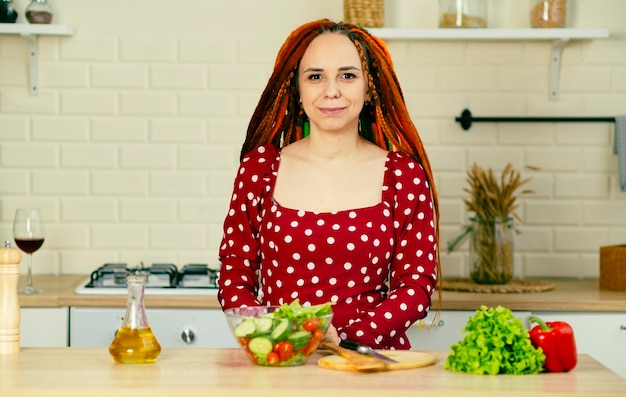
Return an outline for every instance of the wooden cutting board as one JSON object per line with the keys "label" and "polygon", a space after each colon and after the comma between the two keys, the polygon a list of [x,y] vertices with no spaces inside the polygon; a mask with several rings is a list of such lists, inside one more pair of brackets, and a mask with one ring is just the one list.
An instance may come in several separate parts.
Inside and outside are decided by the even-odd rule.
{"label": "wooden cutting board", "polygon": [[[396,370],[418,368],[432,365],[437,361],[433,354],[425,352],[404,350],[375,350],[378,352],[398,361],[398,363],[387,363],[383,370]],[[318,366],[329,369],[355,371],[355,370],[346,359],[337,355],[330,355],[322,357],[318,361]]]}

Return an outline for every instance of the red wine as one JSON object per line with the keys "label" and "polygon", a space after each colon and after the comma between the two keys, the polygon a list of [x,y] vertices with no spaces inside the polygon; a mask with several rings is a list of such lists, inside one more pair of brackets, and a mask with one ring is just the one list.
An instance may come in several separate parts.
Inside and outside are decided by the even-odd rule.
{"label": "red wine", "polygon": [[30,254],[38,250],[43,244],[45,238],[24,239],[20,239],[16,238],[15,241],[17,245],[20,249],[26,253]]}

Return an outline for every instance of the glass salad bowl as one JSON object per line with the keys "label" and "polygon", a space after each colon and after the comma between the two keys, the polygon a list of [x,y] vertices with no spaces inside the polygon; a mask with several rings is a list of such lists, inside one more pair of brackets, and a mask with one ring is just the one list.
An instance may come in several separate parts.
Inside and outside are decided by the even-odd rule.
{"label": "glass salad bowl", "polygon": [[254,306],[230,309],[224,311],[230,329],[237,342],[253,364],[264,366],[286,366],[303,365],[307,360],[317,349],[324,338],[333,316],[330,304],[325,304],[310,306],[301,306],[297,300],[289,304],[278,306]]}

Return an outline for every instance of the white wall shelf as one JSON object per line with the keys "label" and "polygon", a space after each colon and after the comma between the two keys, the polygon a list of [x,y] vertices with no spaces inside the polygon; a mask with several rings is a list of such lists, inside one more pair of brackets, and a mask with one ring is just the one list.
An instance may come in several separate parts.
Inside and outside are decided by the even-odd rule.
{"label": "white wall shelf", "polygon": [[7,34],[20,35],[28,39],[29,45],[29,72],[30,94],[37,95],[38,91],[38,39],[40,35],[57,36],[69,36],[74,34],[73,28],[65,25],[51,24],[18,24],[0,23],[0,34]]}
{"label": "white wall shelf", "polygon": [[563,47],[571,40],[587,40],[609,38],[609,30],[604,28],[594,29],[560,28],[551,29],[545,28],[511,29],[478,28],[474,29],[463,28],[459,29],[449,28],[423,29],[381,28],[368,29],[372,34],[385,40],[454,40],[461,41],[480,40],[484,41],[511,40],[534,40],[551,41],[552,47],[551,51],[550,100],[558,100],[561,57]]}

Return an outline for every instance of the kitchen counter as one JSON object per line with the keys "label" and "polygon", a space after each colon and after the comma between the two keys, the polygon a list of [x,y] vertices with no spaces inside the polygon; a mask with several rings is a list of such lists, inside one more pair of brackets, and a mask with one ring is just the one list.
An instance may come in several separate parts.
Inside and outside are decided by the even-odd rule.
{"label": "kitchen counter", "polygon": [[106,348],[23,348],[19,354],[0,356],[0,394],[4,397],[27,396],[81,396],[149,396],[154,397],[178,395],[237,396],[307,397],[340,394],[344,397],[393,396],[482,396],[499,395],[516,396],[545,396],[559,394],[571,396],[623,396],[626,389],[626,381],[589,356],[580,354],[578,366],[570,373],[543,373],[535,375],[473,375],[448,371],[442,368],[448,353],[435,352],[437,360],[435,365],[423,368],[371,373],[363,373],[325,369],[316,365],[317,360],[323,353],[315,353],[304,366],[279,368],[253,366],[240,349],[164,349],[155,364],[115,365]]}
{"label": "kitchen counter", "polygon": [[[127,294],[113,295],[76,294],[74,290],[87,279],[89,275],[62,275],[58,276],[46,275],[33,276],[33,284],[38,288],[43,289],[44,293],[37,295],[19,295],[20,307],[126,307]],[[198,295],[175,296],[169,295],[144,295],[145,307],[175,308],[179,307],[190,308],[220,308],[216,296]],[[18,284],[20,289],[25,283],[25,278],[20,277]]]}
{"label": "kitchen counter", "polygon": [[[512,310],[619,312],[626,312],[626,292],[599,290],[597,280],[590,279],[586,280],[558,279],[552,281],[556,285],[554,290],[544,292],[522,293],[475,293],[443,291],[442,310],[477,310],[481,305],[492,306],[502,305]],[[63,275],[61,276],[34,276],[33,281],[35,286],[44,290],[42,295],[20,295],[19,299],[21,307],[124,307],[126,303],[126,295],[79,295],[74,293],[75,288],[85,281],[87,275]],[[220,308],[216,296],[197,296],[145,295],[146,307],[174,308],[178,307],[193,308]],[[22,277],[19,282],[20,287],[25,284]],[[432,305],[436,306],[436,298]]]}

